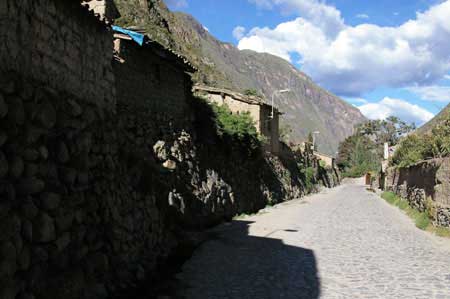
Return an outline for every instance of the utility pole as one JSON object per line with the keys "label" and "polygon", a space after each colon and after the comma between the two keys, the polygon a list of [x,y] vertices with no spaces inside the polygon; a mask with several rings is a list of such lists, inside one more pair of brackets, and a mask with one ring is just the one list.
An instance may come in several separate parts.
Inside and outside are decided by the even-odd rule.
{"label": "utility pole", "polygon": [[314,131],[316,132],[312,132],[313,139],[312,150],[315,151],[316,138],[316,134],[320,134],[320,132],[318,131]]}
{"label": "utility pole", "polygon": [[279,93],[280,94],[282,94],[287,93],[291,91],[290,89],[284,89],[282,90],[277,90],[272,93],[272,103],[271,101],[272,110],[270,118],[273,119],[274,117],[274,101],[275,95]]}

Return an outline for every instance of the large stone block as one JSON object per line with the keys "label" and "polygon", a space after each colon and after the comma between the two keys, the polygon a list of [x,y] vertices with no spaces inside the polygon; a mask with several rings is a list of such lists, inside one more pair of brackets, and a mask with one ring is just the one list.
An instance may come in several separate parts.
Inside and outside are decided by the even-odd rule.
{"label": "large stone block", "polygon": [[7,217],[0,219],[0,241],[4,241],[9,239],[15,235],[20,233],[21,227],[21,221],[19,217],[15,215],[8,215]]}
{"label": "large stone block", "polygon": [[18,156],[14,156],[12,159],[10,169],[10,174],[13,178],[17,178],[16,179],[21,177],[24,171],[25,167],[24,163],[22,158]]}
{"label": "large stone block", "polygon": [[67,146],[64,142],[60,142],[58,146],[58,150],[57,154],[58,160],[62,163],[67,163],[70,159],[70,155],[69,150]]}
{"label": "large stone block", "polygon": [[45,210],[53,210],[57,208],[58,208],[59,205],[61,200],[61,196],[58,194],[49,192],[45,192],[40,194],[40,207]]}
{"label": "large stone block", "polygon": [[45,186],[45,182],[39,179],[35,178],[23,178],[25,179],[20,179],[17,184],[17,192],[22,195],[30,195],[39,193],[44,190]]}
{"label": "large stone block", "polygon": [[50,129],[55,126],[56,120],[56,111],[54,107],[49,101],[45,101],[40,105],[39,110],[37,117],[39,121],[42,126],[48,129]]}
{"label": "large stone block", "polygon": [[9,169],[9,164],[6,156],[1,150],[0,152],[0,178],[2,178],[7,174]]}
{"label": "large stone block", "polygon": [[39,212],[38,208],[36,206],[33,201],[31,197],[30,197],[23,201],[23,202],[21,206],[22,215],[26,218],[30,220],[34,219],[38,214]]}
{"label": "large stone block", "polygon": [[22,99],[18,97],[13,97],[8,100],[8,105],[9,109],[8,118],[10,122],[19,125],[23,125],[25,122],[25,111]]}
{"label": "large stone block", "polygon": [[56,239],[56,234],[55,223],[54,219],[47,214],[45,213],[41,213],[41,214],[37,216],[33,223],[33,241],[38,242],[45,243],[53,241]]}
{"label": "large stone block", "polygon": [[0,278],[9,277],[13,276],[15,273],[17,269],[16,258],[16,249],[13,244],[12,242],[3,242],[5,243],[0,243]]}
{"label": "large stone block", "polygon": [[4,131],[2,130],[0,130],[0,147],[1,147],[5,144],[8,139],[8,137]]}
{"label": "large stone block", "polygon": [[23,271],[28,270],[30,266],[31,260],[31,256],[29,247],[25,246],[27,247],[24,247],[18,257],[18,268]]}
{"label": "large stone block", "polygon": [[23,154],[23,158],[27,161],[35,161],[39,159],[40,155],[39,151],[33,148],[28,148],[24,150]]}
{"label": "large stone block", "polygon": [[8,112],[8,106],[6,102],[5,101],[4,97],[0,94],[0,118],[2,118],[6,116]]}

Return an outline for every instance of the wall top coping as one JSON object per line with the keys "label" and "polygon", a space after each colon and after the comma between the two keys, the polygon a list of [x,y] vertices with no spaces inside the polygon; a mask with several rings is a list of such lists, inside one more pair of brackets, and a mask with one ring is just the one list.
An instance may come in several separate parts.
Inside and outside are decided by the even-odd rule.
{"label": "wall top coping", "polygon": [[327,158],[334,159],[336,158],[327,154],[321,153],[317,151],[314,151],[314,155],[321,157],[325,157]]}
{"label": "wall top coping", "polygon": [[435,158],[424,160],[419,161],[407,167],[403,167],[391,166],[387,168],[391,170],[400,169],[407,169],[424,165],[425,164],[441,164],[447,161],[449,161],[450,163],[450,157],[444,157],[442,158]]}
{"label": "wall top coping", "polygon": [[[223,94],[229,96],[234,100],[246,103],[251,105],[266,106],[270,108],[272,108],[272,106],[264,102],[264,99],[260,97],[254,96],[250,96],[246,95],[226,89],[207,86],[198,84],[193,86],[193,92],[204,92],[212,94]],[[275,110],[277,114],[282,114],[275,106],[274,109]]]}
{"label": "wall top coping", "polygon": [[167,60],[176,64],[184,69],[184,71],[192,73],[197,72],[197,68],[192,65],[188,59],[169,48],[164,47],[163,45],[151,39],[146,35],[138,30],[131,30],[132,28],[128,29],[117,26],[113,26],[115,40],[125,40],[133,43],[140,46],[153,50],[153,52],[162,58]]}

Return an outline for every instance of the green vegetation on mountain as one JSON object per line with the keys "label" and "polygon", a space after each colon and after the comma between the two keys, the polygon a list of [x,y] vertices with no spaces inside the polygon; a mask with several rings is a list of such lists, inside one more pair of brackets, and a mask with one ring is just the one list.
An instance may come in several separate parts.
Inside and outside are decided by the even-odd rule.
{"label": "green vegetation on mountain", "polygon": [[449,114],[450,114],[450,104],[443,109],[432,119],[417,130],[417,133],[420,134],[430,133],[434,127],[447,119]]}
{"label": "green vegetation on mountain", "polygon": [[287,61],[272,55],[246,50],[241,51],[231,44],[218,41],[199,23],[192,16],[177,12],[170,12],[161,0],[115,0],[122,17],[116,24],[127,27],[136,26],[145,30],[147,34],[157,41],[188,58],[200,71],[194,75],[194,81],[211,86],[231,89],[239,92],[250,91],[264,95],[269,101],[276,90],[290,88],[290,93],[275,96],[275,104],[284,114],[281,119],[282,125],[291,127],[293,131],[289,134],[290,142],[301,142],[305,140],[309,132],[320,131],[317,140],[319,151],[334,155],[340,142],[352,133],[353,126],[366,120],[357,108],[352,106],[316,85],[310,78],[298,70]]}
{"label": "green vegetation on mountain", "polygon": [[440,116],[438,121],[432,124],[429,131],[421,132],[409,135],[401,141],[392,158],[391,163],[393,165],[401,167],[406,167],[416,163],[422,160],[434,158],[440,158],[450,156],[450,111],[443,111]]}

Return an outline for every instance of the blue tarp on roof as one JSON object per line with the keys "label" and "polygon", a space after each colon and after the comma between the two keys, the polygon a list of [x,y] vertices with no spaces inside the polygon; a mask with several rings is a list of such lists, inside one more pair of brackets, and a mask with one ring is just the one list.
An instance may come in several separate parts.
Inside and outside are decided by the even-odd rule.
{"label": "blue tarp on roof", "polygon": [[145,36],[142,34],[129,30],[123,28],[118,26],[112,26],[112,29],[115,31],[125,34],[129,36],[136,42],[141,46],[144,44],[144,40]]}

